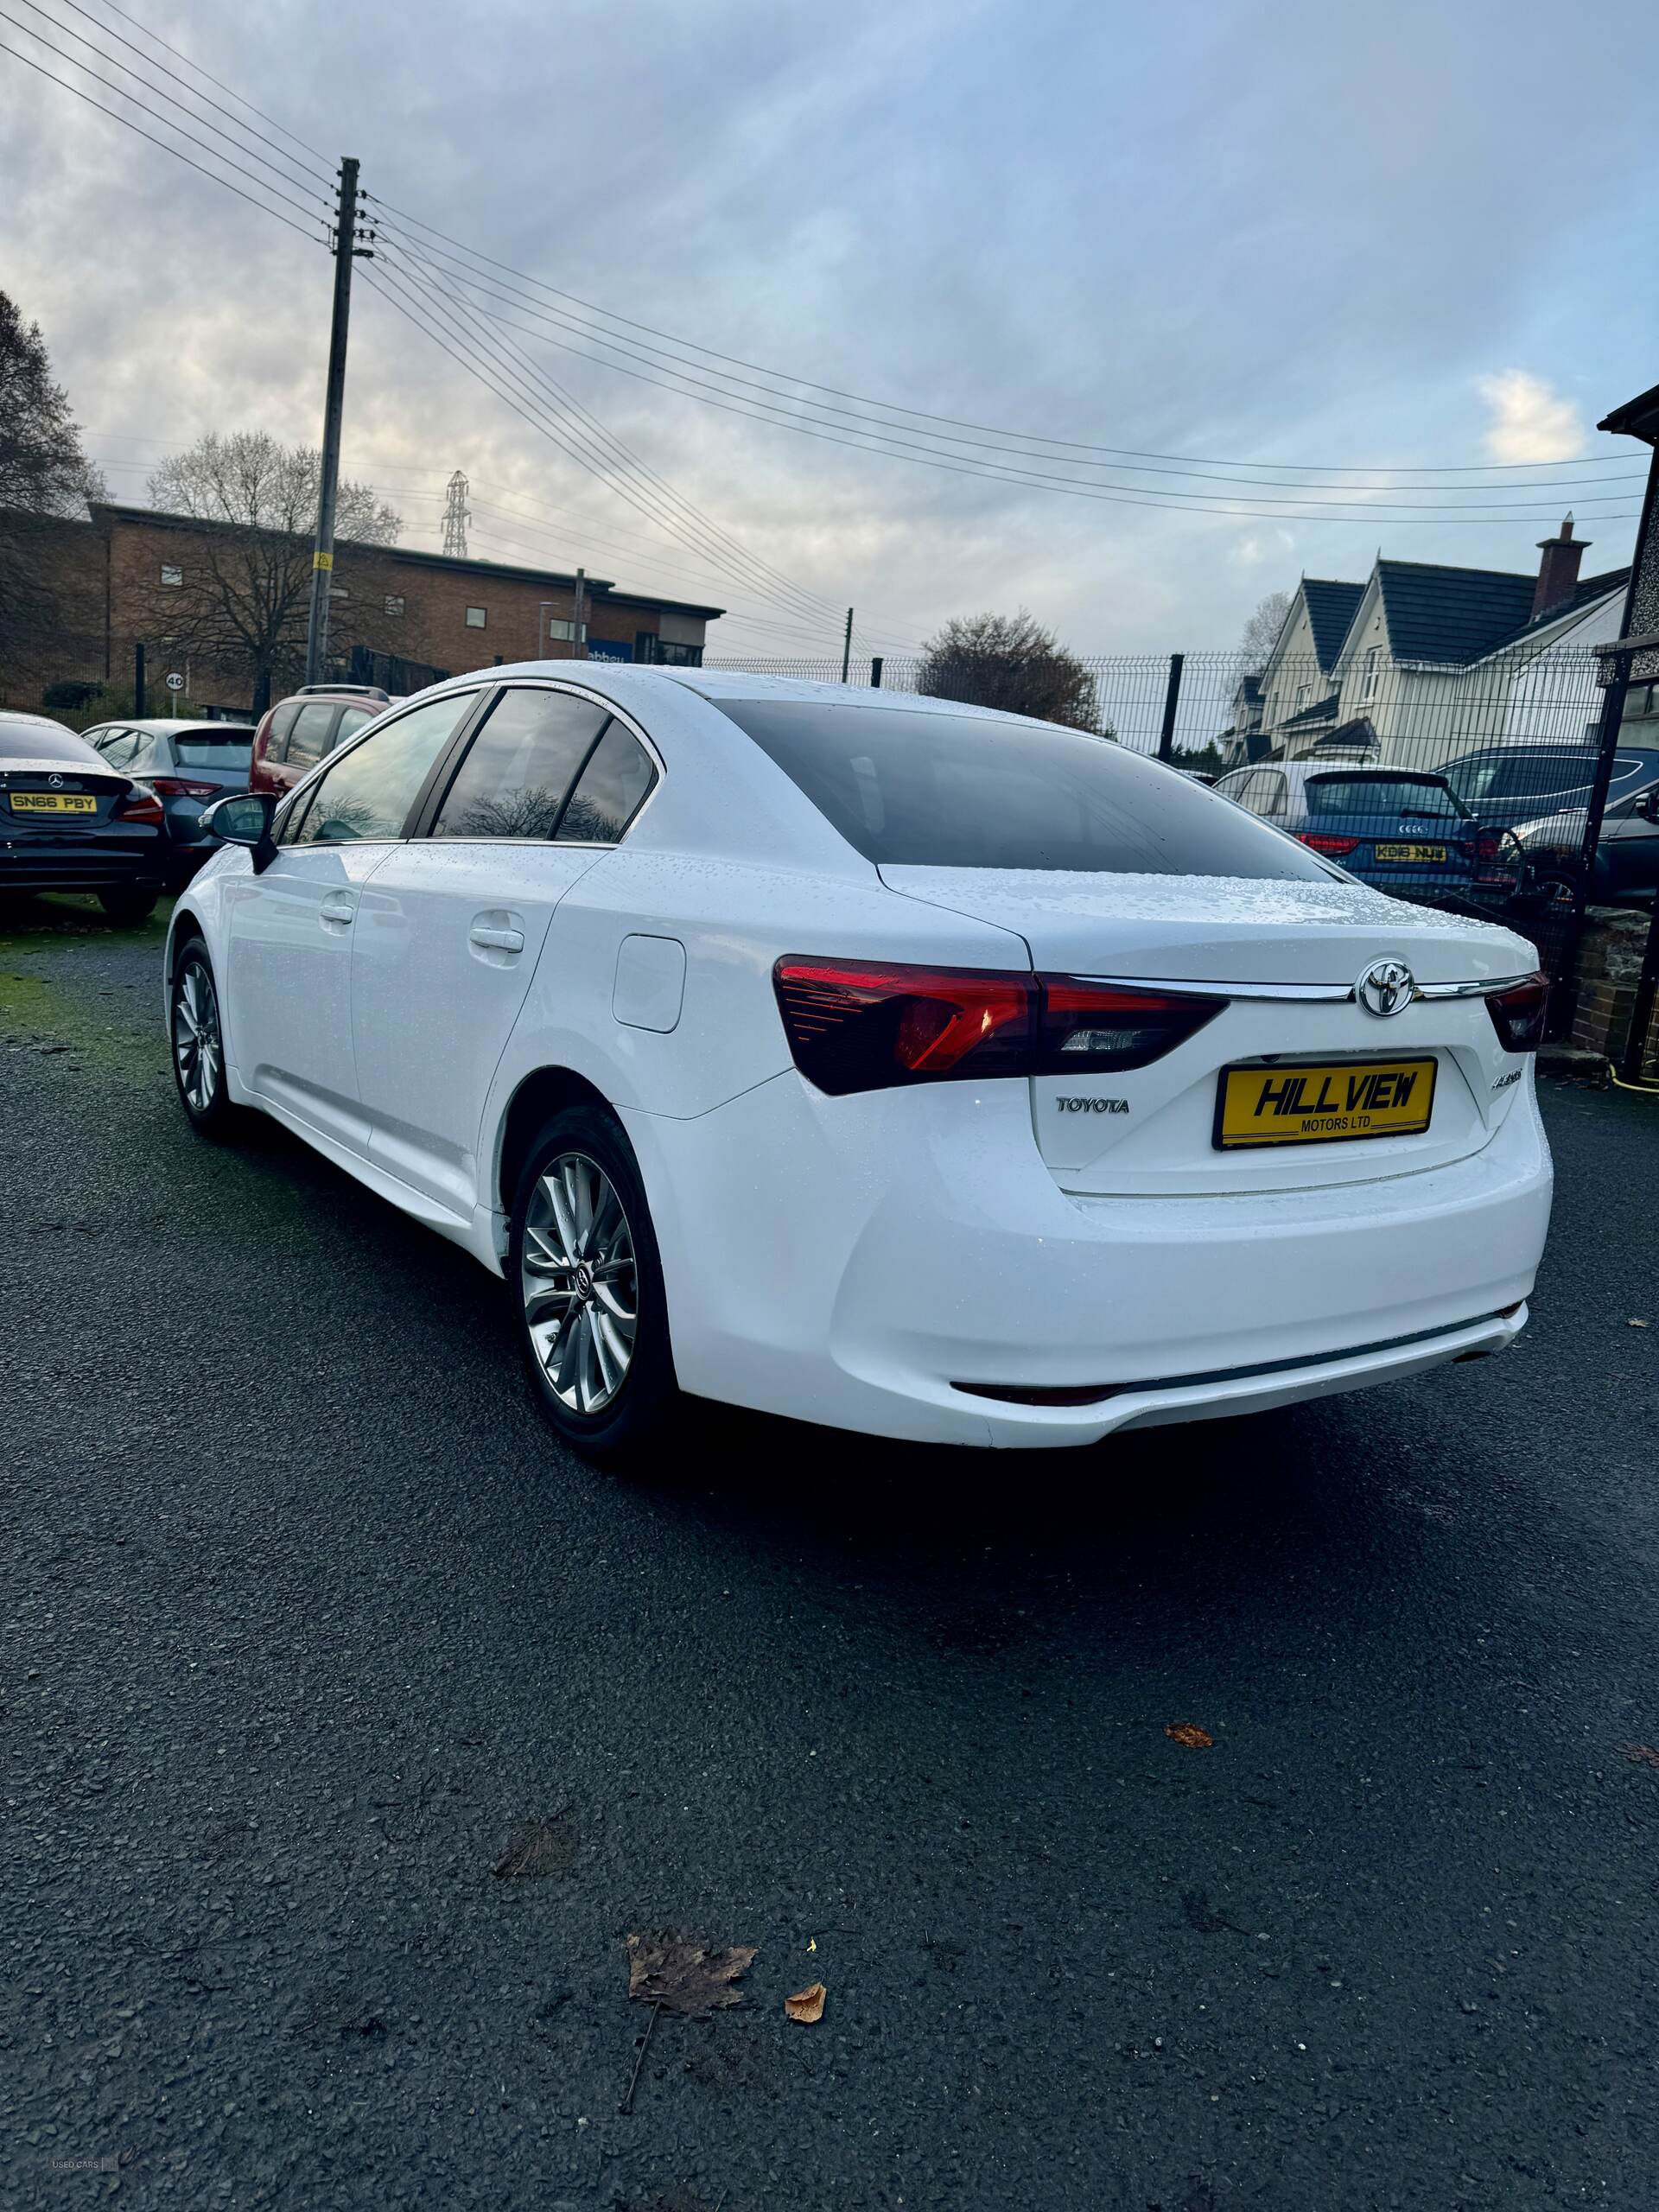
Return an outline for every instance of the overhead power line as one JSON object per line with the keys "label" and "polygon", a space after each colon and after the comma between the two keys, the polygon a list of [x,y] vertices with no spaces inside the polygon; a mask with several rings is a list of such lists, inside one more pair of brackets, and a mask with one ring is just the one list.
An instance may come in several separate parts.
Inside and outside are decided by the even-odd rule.
{"label": "overhead power line", "polygon": [[[255,197],[207,166],[105,105],[75,85],[58,76],[38,61],[1,41],[0,51],[8,54],[49,80],[175,157],[229,192],[282,223],[310,242],[321,244],[323,240],[265,201]],[[38,34],[21,28],[25,29],[27,35],[38,37]],[[152,118],[159,122],[164,118]]]}
{"label": "overhead power line", "polygon": [[374,194],[365,194],[373,204],[457,250],[471,260],[511,276],[605,321],[663,340],[673,347],[754,372],[772,385],[794,385],[848,401],[876,415],[886,414],[1067,452],[1104,454],[1115,459],[1183,463],[1203,467],[1238,468],[1258,467],[1307,476],[1332,474],[1400,475],[1491,474],[1555,467],[1595,466],[1606,461],[1606,454],[1534,463],[1468,462],[1454,464],[1334,464],[1294,462],[1244,461],[1052,438],[886,402],[718,351],[606,308],[468,245]]}
{"label": "overhead power line", "polygon": [[[382,263],[372,272],[364,271],[364,281],[448,355],[482,383],[530,425],[649,518],[662,523],[664,519],[626,487],[619,485],[570,442],[559,427],[550,420],[544,405],[519,386],[518,393],[495,378],[503,373],[486,359],[481,367],[477,352],[462,338],[460,352],[424,313],[422,302],[400,283],[397,276]],[[751,588],[760,589],[751,579]]]}
{"label": "overhead power line", "polygon": [[435,279],[403,262],[401,269],[462,343],[475,341],[518,383],[526,378],[549,397],[553,411],[604,473],[615,472],[638,493],[659,521],[686,542],[694,537],[705,552],[719,556],[717,563],[760,582],[766,588],[839,620],[839,613],[830,602],[797,585],[717,526],[607,429],[604,424],[510,340],[504,342],[513,360],[505,359],[501,349],[467,320],[466,302],[446,289],[441,275]]}
{"label": "overhead power line", "polygon": [[[857,451],[883,453],[922,467],[1101,503],[1124,505],[1165,512],[1205,513],[1264,520],[1363,522],[1377,516],[1420,524],[1479,523],[1502,518],[1526,523],[1555,520],[1554,510],[1534,505],[1529,500],[1495,501],[1478,509],[1417,509],[1401,503],[1311,494],[1262,504],[1218,505],[1219,493],[1206,495],[1145,487],[1109,489],[1045,474],[995,467],[961,458],[945,459],[936,450],[871,435],[868,441],[785,417],[774,426]],[[556,347],[740,416],[762,422],[782,410],[760,411],[740,398],[721,398],[611,361],[499,316],[474,302],[462,302],[484,319]],[[393,236],[387,240],[398,253],[404,272],[415,282],[421,264],[404,242]],[[1582,508],[1598,505],[1593,498],[1577,501]],[[1601,517],[1611,521],[1634,509]]]}

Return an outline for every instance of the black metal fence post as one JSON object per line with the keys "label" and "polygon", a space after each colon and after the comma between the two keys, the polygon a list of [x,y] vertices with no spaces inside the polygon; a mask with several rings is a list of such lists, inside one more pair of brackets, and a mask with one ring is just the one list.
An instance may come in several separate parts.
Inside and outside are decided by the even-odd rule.
{"label": "black metal fence post", "polygon": [[884,661],[884,657],[872,657],[870,683],[872,688],[881,688]]}
{"label": "black metal fence post", "polygon": [[1169,656],[1168,673],[1157,758],[1166,762],[1173,760],[1174,731],[1185,656],[1175,652]]}
{"label": "black metal fence post", "polygon": [[1573,897],[1561,943],[1552,950],[1558,985],[1550,1014],[1550,1032],[1558,1039],[1570,1035],[1578,1000],[1578,964],[1590,891],[1626,704],[1631,656],[1625,652],[1612,654],[1599,719],[1597,765],[1586,808],[1585,829],[1573,885]]}
{"label": "black metal fence post", "polygon": [[143,642],[136,642],[134,647],[134,716],[136,720],[144,719],[146,711],[146,685],[145,665],[146,650]]}

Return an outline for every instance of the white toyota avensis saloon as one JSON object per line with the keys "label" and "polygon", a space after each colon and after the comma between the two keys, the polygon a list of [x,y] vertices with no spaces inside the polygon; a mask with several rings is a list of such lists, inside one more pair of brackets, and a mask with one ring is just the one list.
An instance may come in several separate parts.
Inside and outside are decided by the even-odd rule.
{"label": "white toyota avensis saloon", "polygon": [[930,698],[719,672],[557,662],[493,669],[444,683],[383,715],[284,798],[225,798],[205,818],[226,842],[178,902],[166,949],[167,1019],[181,1103],[199,1129],[221,1135],[256,1107],[508,1281],[537,1391],[562,1436],[599,1456],[634,1448],[686,1393],[892,1438],[1002,1446],[1088,1444],[1117,1429],[1278,1406],[1498,1350],[1520,1332],[1549,1216],[1552,1174],[1532,1082],[1546,995],[1532,946],[1501,928],[1394,901],[1182,775],[1096,735]]}

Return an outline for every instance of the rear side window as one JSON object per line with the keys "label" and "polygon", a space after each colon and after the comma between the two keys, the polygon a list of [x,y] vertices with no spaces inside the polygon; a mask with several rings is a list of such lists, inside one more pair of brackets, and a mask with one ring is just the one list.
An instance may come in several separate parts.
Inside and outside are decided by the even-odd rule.
{"label": "rear side window", "polygon": [[299,713],[301,702],[292,700],[273,709],[264,758],[268,760],[279,762],[286,759],[289,734]]}
{"label": "rear side window", "polygon": [[338,747],[375,717],[375,710],[348,707],[341,709],[339,723],[334,735],[331,749]]}
{"label": "rear side window", "polygon": [[413,709],[367,735],[321,775],[289,841],[296,845],[398,839],[423,782],[476,695],[451,695]]}
{"label": "rear side window", "polygon": [[655,769],[645,750],[621,724],[613,720],[582,773],[558,830],[559,842],[618,842],[655,781]]}
{"label": "rear side window", "polygon": [[47,758],[67,760],[79,766],[97,765],[90,757],[93,750],[79,736],[45,719],[29,722],[0,718],[0,760]]}
{"label": "rear side window", "polygon": [[721,700],[715,702],[756,742],[859,852],[878,864],[1330,880],[1331,871],[1315,857],[1209,790],[1109,741],[1059,728],[983,716],[793,701]]}
{"label": "rear side window", "polygon": [[1462,811],[1450,792],[1437,782],[1404,777],[1326,775],[1308,779],[1306,788],[1308,810],[1311,817],[1358,816],[1389,817],[1414,815],[1436,818],[1459,818]]}
{"label": "rear side window", "polygon": [[311,702],[302,704],[289,729],[284,757],[290,765],[308,766],[320,760],[329,748],[328,741],[339,709],[334,702]]}
{"label": "rear side window", "polygon": [[545,840],[553,835],[573,779],[606,722],[606,710],[573,695],[531,689],[512,689],[502,693],[472,741],[443,800],[431,833],[436,838]]}
{"label": "rear side window", "polygon": [[96,748],[106,762],[112,766],[124,766],[137,756],[140,742],[139,734],[130,730],[122,730],[99,739]]}

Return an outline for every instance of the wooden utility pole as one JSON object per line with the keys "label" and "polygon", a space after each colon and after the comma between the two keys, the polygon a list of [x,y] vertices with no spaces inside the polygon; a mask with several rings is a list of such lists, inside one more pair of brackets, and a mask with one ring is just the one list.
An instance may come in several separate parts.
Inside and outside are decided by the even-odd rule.
{"label": "wooden utility pole", "polygon": [[334,532],[353,263],[356,251],[359,161],[345,156],[340,162],[338,214],[333,245],[335,264],[319,496],[307,639],[305,682],[316,684],[325,677],[334,547]]}

